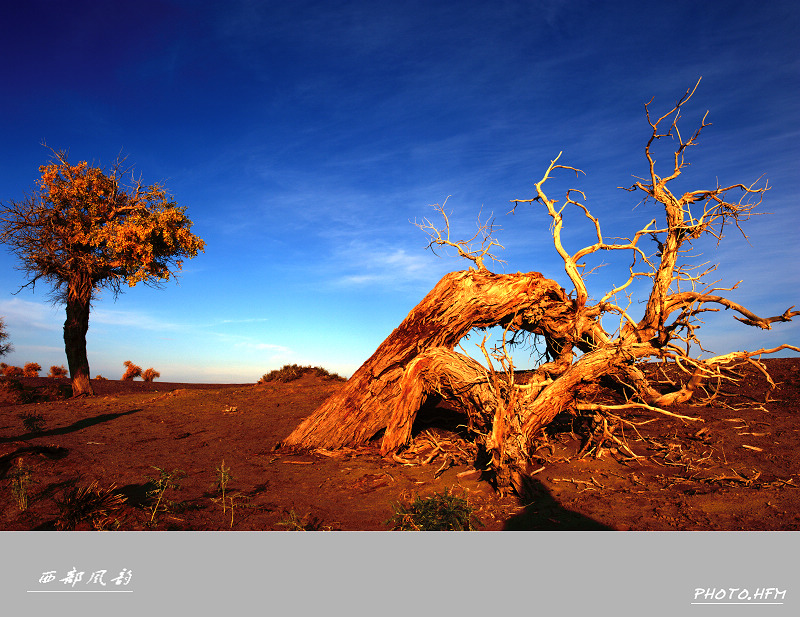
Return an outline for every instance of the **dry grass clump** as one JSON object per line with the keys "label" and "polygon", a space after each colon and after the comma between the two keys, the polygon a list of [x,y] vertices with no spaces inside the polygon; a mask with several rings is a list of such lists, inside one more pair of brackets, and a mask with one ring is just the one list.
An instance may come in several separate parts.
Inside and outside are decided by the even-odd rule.
{"label": "dry grass clump", "polygon": [[395,509],[395,515],[386,523],[392,526],[392,530],[409,531],[468,531],[475,530],[476,525],[482,525],[473,515],[473,508],[466,499],[454,495],[445,488],[442,494],[437,493],[429,497],[423,498],[418,495],[411,504],[396,504]]}
{"label": "dry grass clump", "polygon": [[96,480],[85,488],[73,487],[65,492],[61,498],[55,500],[59,510],[59,516],[55,524],[56,528],[60,530],[74,530],[81,526],[86,526],[94,530],[111,530],[120,527],[120,514],[126,503],[126,497],[116,492],[114,483],[107,489],[100,488]]}
{"label": "dry grass clump", "polygon": [[321,367],[301,366],[296,364],[288,365],[288,364],[279,369],[273,370],[262,376],[258,383],[259,384],[275,381],[284,382],[288,382],[296,380],[309,373],[317,377],[340,381],[344,381],[344,378],[335,373],[332,373]]}
{"label": "dry grass clump", "polygon": [[48,377],[55,378],[64,378],[68,376],[68,372],[66,368],[62,364],[62,366],[50,366]]}

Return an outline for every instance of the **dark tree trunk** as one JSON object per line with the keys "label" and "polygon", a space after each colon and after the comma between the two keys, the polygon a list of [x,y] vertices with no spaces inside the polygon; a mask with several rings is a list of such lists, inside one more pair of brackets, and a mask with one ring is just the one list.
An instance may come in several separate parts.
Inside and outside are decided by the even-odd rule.
{"label": "dark tree trunk", "polygon": [[86,349],[86,336],[89,325],[89,317],[92,292],[91,281],[86,277],[75,277],[69,284],[66,305],[66,320],[64,326],[64,334],[65,350],[72,382],[73,396],[94,395],[90,379],[90,372]]}
{"label": "dark tree trunk", "polygon": [[[354,374],[340,392],[331,397],[288,436],[283,444],[300,446],[335,448],[352,446],[364,443],[389,426],[402,388],[402,378],[409,364],[427,350],[436,349],[452,350],[471,330],[499,325],[515,330],[523,329],[543,336],[553,348],[571,350],[572,345],[564,344],[573,337],[575,324],[575,304],[558,284],[537,273],[495,274],[485,270],[470,270],[448,273],[439,282]],[[405,440],[409,432],[394,425],[391,430],[393,446]]]}

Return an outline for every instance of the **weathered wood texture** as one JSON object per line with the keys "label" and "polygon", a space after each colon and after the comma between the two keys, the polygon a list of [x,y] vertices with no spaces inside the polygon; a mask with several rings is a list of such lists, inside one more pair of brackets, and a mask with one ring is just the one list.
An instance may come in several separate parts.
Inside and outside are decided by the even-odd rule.
{"label": "weathered wood texture", "polygon": [[284,444],[332,448],[354,446],[365,442],[387,427],[401,392],[401,378],[408,365],[423,352],[435,348],[451,350],[473,329],[498,325],[542,334],[549,340],[561,340],[568,336],[573,326],[573,303],[559,285],[537,273],[496,274],[485,270],[467,270],[448,273],[437,284],[353,375],[341,391],[330,398],[286,438]]}

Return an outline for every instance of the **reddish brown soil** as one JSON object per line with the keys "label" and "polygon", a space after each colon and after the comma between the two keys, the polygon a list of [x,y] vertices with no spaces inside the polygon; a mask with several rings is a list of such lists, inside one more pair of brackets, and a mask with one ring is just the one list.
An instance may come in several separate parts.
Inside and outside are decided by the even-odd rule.
{"label": "reddish brown soil", "polygon": [[[111,528],[142,530],[283,530],[301,527],[337,530],[386,530],[395,504],[449,489],[468,498],[485,530],[800,530],[800,413],[799,409],[800,359],[773,359],[765,361],[777,386],[766,399],[769,388],[765,377],[751,366],[733,392],[708,406],[683,405],[670,411],[704,419],[695,423],[646,411],[622,411],[624,434],[637,460],[611,448],[579,457],[582,441],[579,423],[590,420],[566,418],[555,424],[531,480],[531,493],[524,499],[498,496],[462,454],[472,451],[458,425],[461,419],[444,409],[419,414],[416,453],[405,465],[380,457],[375,446],[337,452],[291,452],[274,446],[342,383],[308,375],[294,382],[263,385],[214,385],[95,381],[96,397],[22,404],[0,406],[0,530],[53,530],[62,512],[58,504],[71,487],[85,487],[96,480],[100,488],[115,486],[128,500],[109,524]],[[179,488],[168,488],[154,517],[154,498],[147,495],[160,471],[184,471]],[[29,470],[28,507],[21,511],[11,482],[20,469]],[[443,443],[454,465],[444,469],[445,453],[425,464],[427,434]],[[42,378],[22,380],[29,396],[46,388],[52,397],[59,381]],[[233,476],[226,489],[227,504],[224,511],[215,471],[223,462]],[[88,517],[76,528],[91,529]]]}

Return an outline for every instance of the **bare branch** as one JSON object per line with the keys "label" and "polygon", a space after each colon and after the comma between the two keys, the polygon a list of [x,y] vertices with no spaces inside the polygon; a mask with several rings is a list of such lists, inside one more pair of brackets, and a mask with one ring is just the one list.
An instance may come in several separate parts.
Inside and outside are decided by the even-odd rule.
{"label": "bare branch", "polygon": [[[506,263],[491,253],[493,247],[505,248],[494,238],[495,227],[493,219],[483,223],[478,218],[478,228],[474,236],[467,240],[453,241],[450,237],[450,225],[449,218],[444,209],[447,199],[443,205],[436,204],[432,206],[444,218],[444,228],[440,229],[425,217],[421,223],[414,222],[415,225],[429,236],[430,240],[427,248],[436,254],[434,246],[454,247],[461,257],[473,262],[479,271],[488,271],[484,263],[484,258],[489,257],[493,262]],[[472,248],[472,243],[476,241],[480,237],[480,249]]]}

